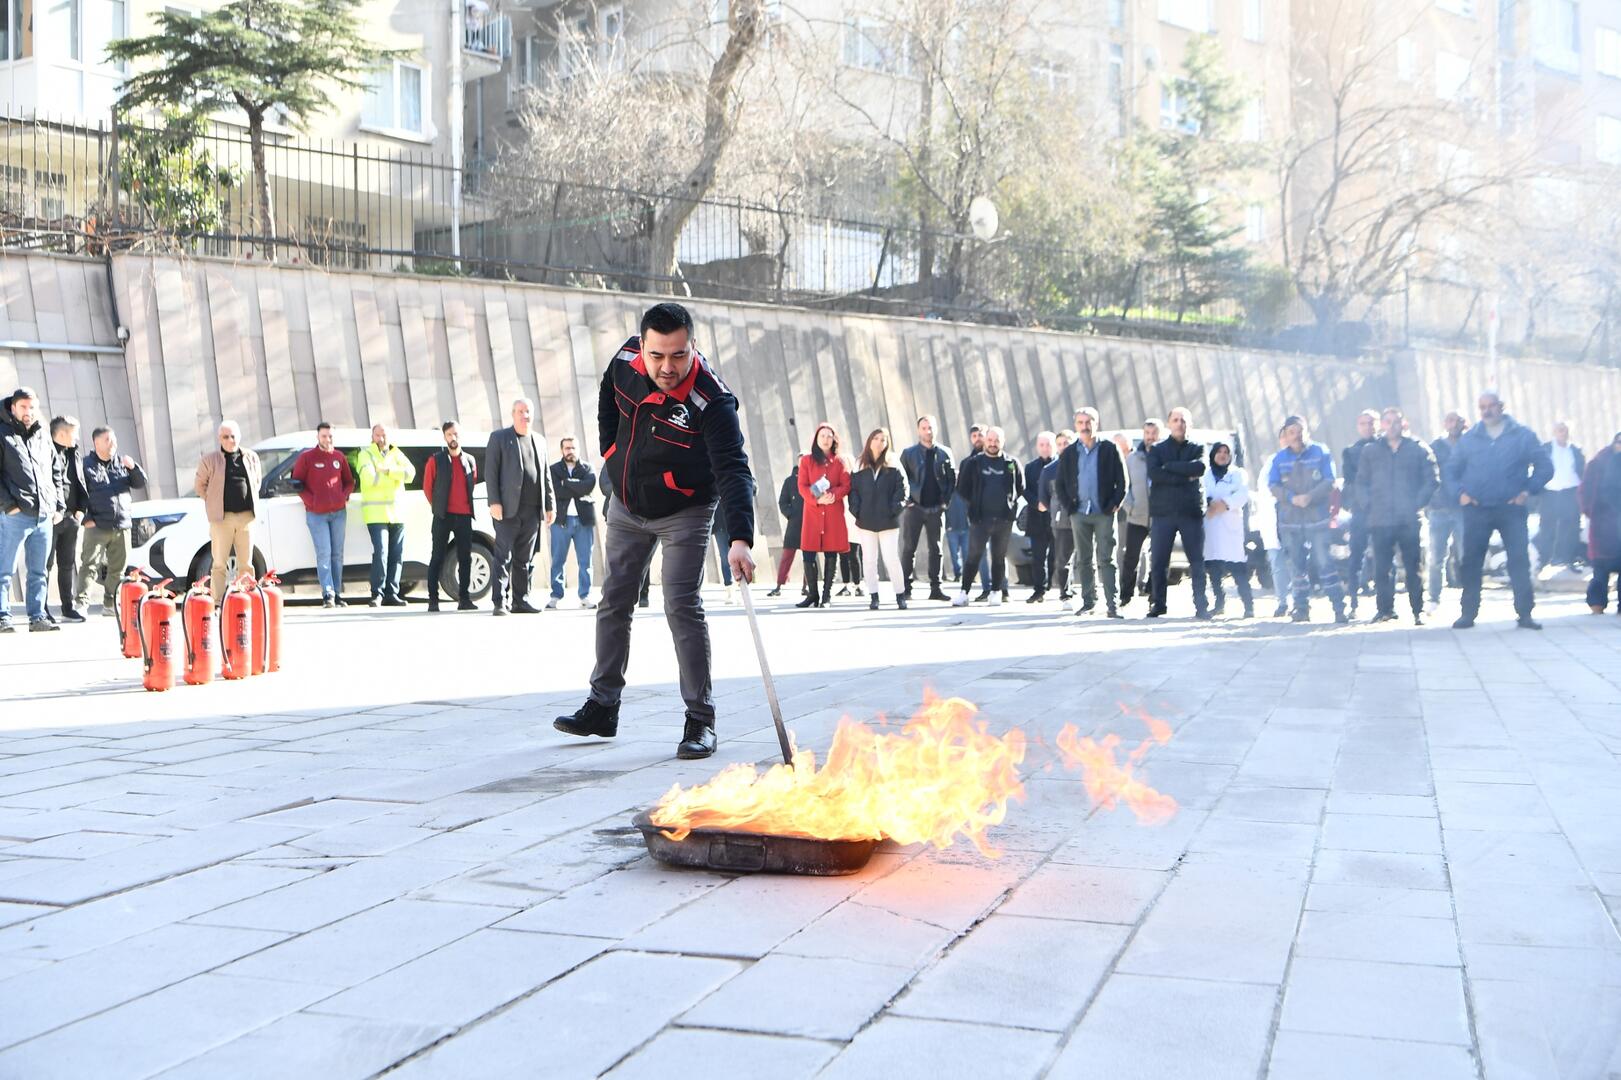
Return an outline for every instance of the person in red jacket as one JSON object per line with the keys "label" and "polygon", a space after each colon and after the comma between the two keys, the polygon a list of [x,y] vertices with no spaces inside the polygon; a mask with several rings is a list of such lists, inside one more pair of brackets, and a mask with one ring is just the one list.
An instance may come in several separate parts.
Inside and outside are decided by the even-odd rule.
{"label": "person in red jacket", "polygon": [[317,446],[302,452],[294,464],[291,474],[306,509],[306,520],[315,548],[318,578],[322,590],[324,607],[346,606],[341,597],[344,564],[343,560],[347,503],[357,484],[346,456],[334,448],[332,426],[323,421],[316,428]]}
{"label": "person in red jacket", "polygon": [[442,571],[454,535],[458,570],[458,611],[475,610],[470,595],[471,544],[473,532],[473,493],[478,480],[477,465],[471,454],[462,450],[457,422],[449,419],[442,424],[442,436],[446,446],[428,459],[423,470],[423,492],[432,509],[432,535],[428,577],[428,611],[440,611],[440,590]]}
{"label": "person in red jacket", "polygon": [[[832,425],[824,422],[814,432],[810,452],[799,460],[798,487],[804,502],[800,547],[803,554],[807,595],[796,607],[829,607],[838,554],[849,551],[845,501],[852,487],[849,471],[839,452],[839,439]],[[818,593],[817,554],[822,554],[821,583]]]}

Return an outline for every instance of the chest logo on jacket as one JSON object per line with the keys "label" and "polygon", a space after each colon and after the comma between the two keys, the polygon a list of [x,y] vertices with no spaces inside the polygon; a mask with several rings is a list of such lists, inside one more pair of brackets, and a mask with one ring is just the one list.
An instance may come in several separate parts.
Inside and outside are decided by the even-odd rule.
{"label": "chest logo on jacket", "polygon": [[677,404],[670,411],[667,419],[671,425],[684,429],[690,429],[690,415],[685,405]]}

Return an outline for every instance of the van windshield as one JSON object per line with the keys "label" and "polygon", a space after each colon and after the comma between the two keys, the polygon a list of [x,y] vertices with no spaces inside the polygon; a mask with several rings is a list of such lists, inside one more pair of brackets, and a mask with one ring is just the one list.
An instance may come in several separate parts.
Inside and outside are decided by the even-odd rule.
{"label": "van windshield", "polygon": [[261,467],[261,475],[267,478],[277,474],[287,462],[297,457],[303,451],[298,448],[278,448],[258,451]]}

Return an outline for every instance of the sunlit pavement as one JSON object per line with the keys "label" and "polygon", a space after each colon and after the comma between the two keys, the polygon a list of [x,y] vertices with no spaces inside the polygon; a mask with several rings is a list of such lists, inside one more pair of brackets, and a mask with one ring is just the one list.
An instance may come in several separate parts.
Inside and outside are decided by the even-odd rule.
{"label": "sunlit pavement", "polygon": [[[0,640],[7,695],[0,732],[0,1077],[527,1077],[643,1076],[1284,1077],[1604,1077],[1621,1064],[1621,617],[1588,615],[1578,596],[1542,600],[1543,634],[1515,631],[1502,591],[1491,593],[1478,628],[1456,634],[1445,605],[1431,627],[1080,619],[1047,606],[868,612],[862,599],[819,613],[772,607],[762,619],[786,714],[802,745],[825,748],[840,715],[906,717],[928,689],[973,700],[995,732],[1017,724],[1030,735],[1025,798],[989,836],[1002,854],[882,846],[863,873],[843,878],[754,877],[671,870],[650,861],[628,818],[676,783],[705,779],[726,762],[769,760],[777,749],[743,616],[711,594],[722,751],[709,763],[673,760],[681,718],[667,633],[657,606],[642,616],[618,740],[568,740],[549,725],[580,702],[589,666],[591,614],[575,610],[520,616],[293,609],[283,672],[243,682],[144,694],[136,661],[116,659],[111,621]],[[1145,760],[1146,779],[1181,805],[1170,823],[1148,828],[1125,810],[1099,811],[1050,747],[1062,723],[1136,744],[1146,733],[1138,708],[1175,729]]]}

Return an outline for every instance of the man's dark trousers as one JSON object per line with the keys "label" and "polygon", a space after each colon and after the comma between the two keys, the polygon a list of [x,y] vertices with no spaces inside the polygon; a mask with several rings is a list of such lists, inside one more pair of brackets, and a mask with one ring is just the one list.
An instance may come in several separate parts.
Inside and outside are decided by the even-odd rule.
{"label": "man's dark trousers", "polygon": [[1174,540],[1180,536],[1184,554],[1188,562],[1195,610],[1202,615],[1206,610],[1206,572],[1203,553],[1204,533],[1204,518],[1184,515],[1160,515],[1150,519],[1151,567],[1150,602],[1153,607],[1162,610],[1166,609],[1168,571]]}
{"label": "man's dark trousers", "polygon": [[1050,517],[1032,507],[1028,521],[1030,528],[1028,533],[1030,558],[1029,563],[1030,582],[1034,594],[1045,594],[1049,585],[1049,555],[1053,542],[1053,535]]}
{"label": "man's dark trousers", "polygon": [[469,600],[469,590],[471,559],[472,516],[462,514],[447,514],[434,517],[432,523],[432,542],[428,573],[428,594],[431,599],[438,600],[443,567],[452,536],[454,536],[458,573],[458,601]]}
{"label": "man's dark trousers", "polygon": [[942,565],[942,548],[941,541],[944,518],[944,508],[911,505],[904,508],[901,519],[901,564],[904,581],[903,589],[909,592],[915,579],[915,558],[920,536],[926,536],[928,545],[930,590],[940,589]]}
{"label": "man's dark trousers", "polygon": [[1374,557],[1377,613],[1381,615],[1394,615],[1394,591],[1395,585],[1394,552],[1399,548],[1407,581],[1406,586],[1412,614],[1422,614],[1424,598],[1424,584],[1421,566],[1421,536],[1419,523],[1415,520],[1409,524],[1375,527],[1370,530]]}
{"label": "man's dark trousers", "polygon": [[1348,530],[1349,554],[1346,589],[1354,608],[1357,597],[1361,595],[1363,584],[1363,565],[1370,543],[1370,530],[1363,522],[1365,515],[1357,512],[1352,517]]}
{"label": "man's dark trousers", "polygon": [[[81,525],[69,514],[65,514],[63,521],[53,526],[51,557],[55,564],[60,604],[61,609],[66,612],[74,609],[77,581],[78,557],[80,546]],[[105,573],[122,576],[124,567],[108,567]]]}
{"label": "man's dark trousers", "polygon": [[1121,588],[1120,602],[1124,604],[1131,600],[1141,582],[1140,565],[1141,552],[1145,541],[1149,538],[1151,530],[1149,526],[1129,522],[1125,525],[1122,563],[1120,572]]}
{"label": "man's dark trousers", "polygon": [[596,665],[591,677],[590,698],[610,708],[618,703],[624,687],[630,647],[632,619],[656,545],[663,547],[661,591],[679,670],[680,689],[688,716],[713,723],[715,710],[712,692],[710,639],[700,594],[715,504],[695,506],[664,517],[648,519],[632,513],[616,498],[609,498],[606,514],[607,530],[605,542],[606,576],[596,617]]}
{"label": "man's dark trousers", "polygon": [[1526,507],[1509,504],[1488,507],[1473,504],[1463,507],[1463,539],[1460,571],[1462,578],[1461,614],[1471,621],[1478,616],[1485,558],[1489,549],[1490,537],[1494,530],[1500,534],[1505,551],[1516,615],[1521,619],[1530,618],[1534,603],[1529,561],[1527,513]]}
{"label": "man's dark trousers", "polygon": [[1540,524],[1535,543],[1544,564],[1568,565],[1583,554],[1580,538],[1580,521],[1581,515],[1577,488],[1543,491],[1538,504]]}
{"label": "man's dark trousers", "polygon": [[525,507],[516,515],[510,517],[504,514],[502,520],[494,523],[495,539],[492,598],[497,609],[501,608],[508,594],[507,587],[510,580],[511,605],[527,602],[530,587],[531,565],[536,552],[541,524],[541,512],[539,507]]}

